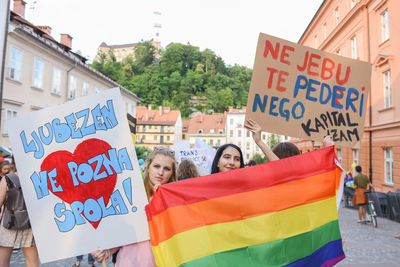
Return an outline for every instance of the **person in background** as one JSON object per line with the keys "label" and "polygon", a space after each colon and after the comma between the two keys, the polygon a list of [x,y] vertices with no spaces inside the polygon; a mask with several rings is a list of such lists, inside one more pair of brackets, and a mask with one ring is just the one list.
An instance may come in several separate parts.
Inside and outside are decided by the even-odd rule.
{"label": "person in background", "polygon": [[368,200],[367,196],[365,192],[371,185],[369,178],[366,175],[362,174],[362,170],[361,166],[356,166],[356,172],[358,173],[354,178],[354,183],[356,190],[353,198],[353,202],[354,206],[358,206],[358,212],[359,218],[358,223],[366,223],[366,207]]}
{"label": "person in background", "polygon": [[[149,202],[153,197],[153,191],[157,190],[158,186],[171,182],[176,181],[176,164],[173,152],[171,150],[163,148],[156,148],[148,157],[146,167],[144,174],[144,185]],[[150,240],[127,245],[117,248],[108,249],[100,251],[98,250],[91,253],[96,261],[101,262],[109,257],[114,253],[119,250],[115,266],[118,267],[132,266],[149,267],[156,267],[154,256],[151,247]]]}
{"label": "person in background", "polygon": [[[0,162],[0,183],[1,181],[5,175],[9,173],[10,171],[10,163],[3,158],[3,161]],[[2,209],[3,211],[2,205],[0,205],[0,219],[2,216]]]}
{"label": "person in background", "polygon": [[[22,192],[16,195],[14,190],[12,195],[9,192],[11,188],[20,187],[19,178],[16,174],[7,174],[7,178],[5,175],[0,183],[0,206],[2,206],[6,200],[7,204],[4,210],[4,213],[0,222],[0,267],[9,267],[11,255],[14,249],[22,248],[25,259],[25,263],[27,267],[39,267],[39,261],[38,254],[33,235],[32,230],[28,222],[26,227],[21,230],[8,229],[16,225],[9,225],[6,220],[13,214],[15,210],[9,210],[9,207],[20,206],[17,204],[23,203],[24,207]],[[29,216],[26,212],[26,206],[25,209],[26,216]]]}
{"label": "person in background", "polygon": [[191,178],[198,177],[199,175],[196,165],[190,160],[183,160],[179,165],[177,171],[177,180],[183,180]]}
{"label": "person in background", "polygon": [[349,171],[347,171],[345,181],[345,186],[347,187],[354,188],[354,180],[352,176],[352,173]]}
{"label": "person in background", "polygon": [[[80,255],[76,257],[76,261],[74,265],[71,266],[73,267],[79,267],[81,262],[83,259],[83,255]],[[88,257],[88,263],[89,267],[95,267],[94,263],[94,259],[92,255],[89,252]]]}
{"label": "person in background", "polygon": [[225,144],[218,149],[214,158],[211,169],[211,174],[228,171],[244,167],[244,164],[243,157],[241,149],[237,146],[233,144]]}
{"label": "person in background", "polygon": [[0,162],[0,181],[2,180],[3,176],[9,173],[10,171],[11,166],[9,162],[5,160]]}
{"label": "person in background", "polygon": [[254,160],[250,160],[247,164],[248,167],[257,165],[256,161]]}

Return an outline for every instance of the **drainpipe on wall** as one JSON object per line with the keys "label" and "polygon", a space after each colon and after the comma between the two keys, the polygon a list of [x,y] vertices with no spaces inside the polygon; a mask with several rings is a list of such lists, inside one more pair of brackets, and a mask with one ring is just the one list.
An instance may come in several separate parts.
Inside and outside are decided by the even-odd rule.
{"label": "drainpipe on wall", "polygon": [[71,71],[77,67],[77,63],[76,60],[74,66],[70,68],[67,72],[67,78],[66,76],[67,80],[66,83],[67,93],[66,100],[68,100],[69,84],[69,75],[70,71]]}
{"label": "drainpipe on wall", "polygon": [[[370,92],[369,99],[369,177],[371,184],[373,179],[372,174],[372,126],[372,87]],[[366,5],[367,19],[367,33],[368,49],[367,53],[368,57],[368,62],[371,63],[370,46],[370,30],[369,15],[368,4]]]}
{"label": "drainpipe on wall", "polygon": [[9,8],[10,4],[9,0],[1,0],[0,4],[1,8],[2,6],[0,27],[2,27],[0,30],[0,34],[5,36],[0,36],[1,43],[0,46],[3,49],[0,49],[1,56],[0,69],[0,126],[1,124],[2,111],[3,107],[2,108],[3,97],[4,77],[5,63],[6,54],[7,40],[8,33],[9,17],[10,13]]}

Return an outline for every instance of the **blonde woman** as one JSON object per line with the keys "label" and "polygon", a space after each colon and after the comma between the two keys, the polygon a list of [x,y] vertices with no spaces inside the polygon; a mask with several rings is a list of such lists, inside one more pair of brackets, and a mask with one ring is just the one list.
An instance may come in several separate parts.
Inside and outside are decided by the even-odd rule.
{"label": "blonde woman", "polygon": [[[144,175],[144,183],[147,196],[149,201],[152,199],[154,190],[159,186],[176,180],[176,162],[172,151],[165,148],[156,148],[149,156],[147,160],[146,169]],[[99,251],[92,252],[93,257],[100,262],[109,257],[119,249],[116,262],[115,267],[133,266],[150,267],[156,267],[156,265],[151,247],[150,240],[128,245],[119,248],[115,248]]]}

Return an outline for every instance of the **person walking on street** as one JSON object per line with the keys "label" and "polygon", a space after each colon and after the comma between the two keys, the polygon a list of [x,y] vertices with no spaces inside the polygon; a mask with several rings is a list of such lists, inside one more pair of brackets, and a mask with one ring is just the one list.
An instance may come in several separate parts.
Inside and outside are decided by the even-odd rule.
{"label": "person walking on street", "polygon": [[366,223],[366,207],[368,200],[367,195],[364,193],[371,184],[369,179],[366,175],[362,174],[362,170],[361,166],[356,166],[356,172],[358,173],[354,178],[354,185],[356,189],[353,199],[353,202],[354,206],[358,206],[358,210],[359,218],[358,222],[361,223]]}

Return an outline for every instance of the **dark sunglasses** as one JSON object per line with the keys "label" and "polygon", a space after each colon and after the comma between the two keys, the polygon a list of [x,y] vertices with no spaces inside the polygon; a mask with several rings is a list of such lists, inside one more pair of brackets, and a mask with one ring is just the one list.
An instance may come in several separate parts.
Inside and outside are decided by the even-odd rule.
{"label": "dark sunglasses", "polygon": [[166,151],[172,154],[174,154],[174,150],[168,149],[170,148],[159,147],[155,147],[154,150],[163,151],[165,150]]}

